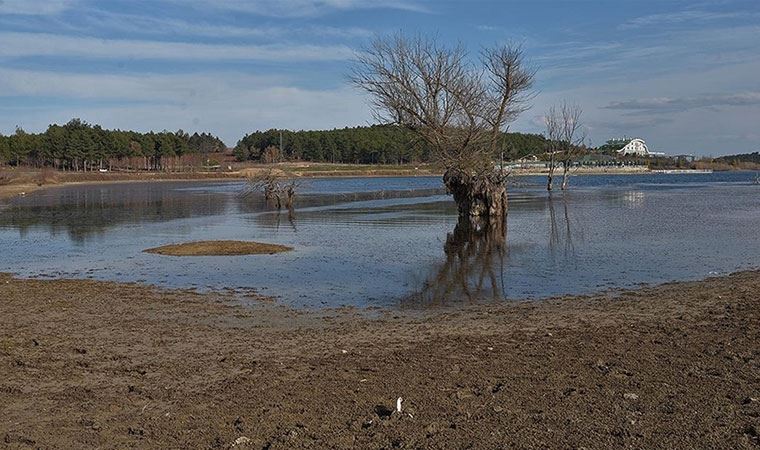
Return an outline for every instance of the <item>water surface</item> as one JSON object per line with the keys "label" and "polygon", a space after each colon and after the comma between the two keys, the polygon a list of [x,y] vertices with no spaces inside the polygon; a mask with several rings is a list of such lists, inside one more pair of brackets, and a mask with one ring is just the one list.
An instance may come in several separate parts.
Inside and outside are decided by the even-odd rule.
{"label": "water surface", "polygon": [[[506,230],[477,232],[457,226],[456,210],[437,177],[314,179],[303,184],[294,215],[270,210],[259,197],[242,198],[243,182],[174,182],[68,186],[40,191],[0,208],[0,270],[28,277],[69,277],[141,282],[171,287],[250,290],[278,297],[281,302],[298,307],[445,304],[574,294],[674,280],[687,280],[759,266],[760,186],[753,185],[754,172],[683,175],[574,176],[570,193],[545,193],[542,177],[521,177],[510,190],[510,210]],[[214,239],[256,240],[295,246],[294,252],[272,255],[185,258],[146,254],[142,250],[171,243]]]}

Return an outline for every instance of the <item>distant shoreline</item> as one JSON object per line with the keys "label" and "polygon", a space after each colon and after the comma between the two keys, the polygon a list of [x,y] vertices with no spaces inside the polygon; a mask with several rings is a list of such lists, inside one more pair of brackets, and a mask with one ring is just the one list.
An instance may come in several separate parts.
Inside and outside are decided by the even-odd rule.
{"label": "distant shoreline", "polygon": [[[442,172],[428,165],[391,166],[312,163],[283,163],[270,166],[259,165],[240,168],[230,172],[181,172],[177,173],[157,172],[63,172],[36,170],[18,170],[0,169],[0,182],[4,173],[18,177],[0,185],[0,202],[41,190],[56,187],[75,185],[87,185],[150,182],[239,181],[264,170],[274,169],[283,175],[301,178],[345,178],[364,177],[368,178],[391,177],[419,177],[442,176]],[[602,167],[577,169],[571,172],[572,176],[581,175],[637,175],[650,173],[677,174],[688,174],[711,173],[701,170],[658,171],[645,168],[614,168]],[[525,170],[513,170],[511,176],[547,176],[547,171]],[[560,178],[562,173],[557,173],[555,177]]]}

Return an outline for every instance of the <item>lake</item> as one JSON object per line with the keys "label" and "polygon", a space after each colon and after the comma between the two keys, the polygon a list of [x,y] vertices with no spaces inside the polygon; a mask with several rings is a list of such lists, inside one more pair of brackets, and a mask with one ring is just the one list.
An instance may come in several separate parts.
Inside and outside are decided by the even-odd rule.
{"label": "lake", "polygon": [[[760,186],[753,184],[756,173],[672,174],[573,176],[569,193],[545,193],[542,177],[514,177],[506,233],[479,233],[457,227],[456,209],[437,177],[403,178],[348,178],[303,180],[294,215],[269,209],[259,197],[241,197],[244,182],[179,182],[72,185],[43,190],[0,206],[0,271],[36,278],[85,278],[146,283],[162,286],[208,290],[230,289],[243,294],[252,290],[296,307],[457,305],[472,302],[548,297],[593,292],[675,280],[691,280],[760,266]],[[231,257],[172,257],[143,253],[144,249],[172,243],[213,239],[252,240],[290,245],[296,250],[284,254]]]}

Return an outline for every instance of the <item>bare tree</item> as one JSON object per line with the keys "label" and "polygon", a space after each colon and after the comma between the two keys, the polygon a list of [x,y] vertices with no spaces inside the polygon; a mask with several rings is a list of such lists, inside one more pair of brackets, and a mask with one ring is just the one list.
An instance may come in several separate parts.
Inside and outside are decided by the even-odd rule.
{"label": "bare tree", "polygon": [[569,173],[575,158],[579,151],[581,145],[585,140],[586,136],[582,131],[582,125],[581,121],[582,109],[579,105],[564,102],[557,106],[551,106],[545,118],[547,137],[549,141],[549,170],[547,178],[547,190],[552,191],[553,176],[558,164],[562,166],[563,174],[561,189],[566,190],[569,184]]}
{"label": "bare tree", "polygon": [[356,59],[351,78],[353,83],[370,94],[377,118],[382,122],[398,124],[411,130],[429,145],[432,155],[445,169],[443,180],[458,206],[460,216],[482,216],[503,221],[507,207],[505,174],[494,166],[494,158],[502,141],[502,132],[522,112],[526,110],[531,99],[535,71],[525,64],[520,46],[507,45],[483,50],[477,64],[471,61],[463,46],[445,47],[433,39],[418,36],[413,38],[399,34],[375,39]]}
{"label": "bare tree", "polygon": [[258,193],[263,193],[265,200],[279,210],[284,206],[292,213],[297,189],[300,185],[298,181],[294,179],[288,179],[271,169],[256,174],[248,178],[246,185],[242,193],[243,197]]}

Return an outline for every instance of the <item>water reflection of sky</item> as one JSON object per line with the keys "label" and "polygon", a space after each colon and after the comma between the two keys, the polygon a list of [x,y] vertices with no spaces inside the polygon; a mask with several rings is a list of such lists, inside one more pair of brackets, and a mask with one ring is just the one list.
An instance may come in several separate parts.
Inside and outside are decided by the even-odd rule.
{"label": "water reflection of sky", "polygon": [[[281,298],[284,303],[300,306],[373,305],[446,303],[550,296],[679,279],[692,279],[759,265],[760,187],[752,185],[753,174],[731,173],[707,175],[574,176],[572,192],[547,194],[540,186],[542,179],[527,177],[510,190],[510,211],[505,239],[456,229],[456,211],[437,178],[312,179],[303,186],[294,218],[268,210],[260,198],[240,198],[241,183],[156,183],[60,187],[18,199],[0,211],[0,243],[3,249],[0,270],[27,276],[95,278],[145,282],[174,287],[253,289]],[[169,243],[203,239],[249,239],[293,245],[296,251],[278,255],[221,258],[176,258],[142,253],[143,249]]]}

